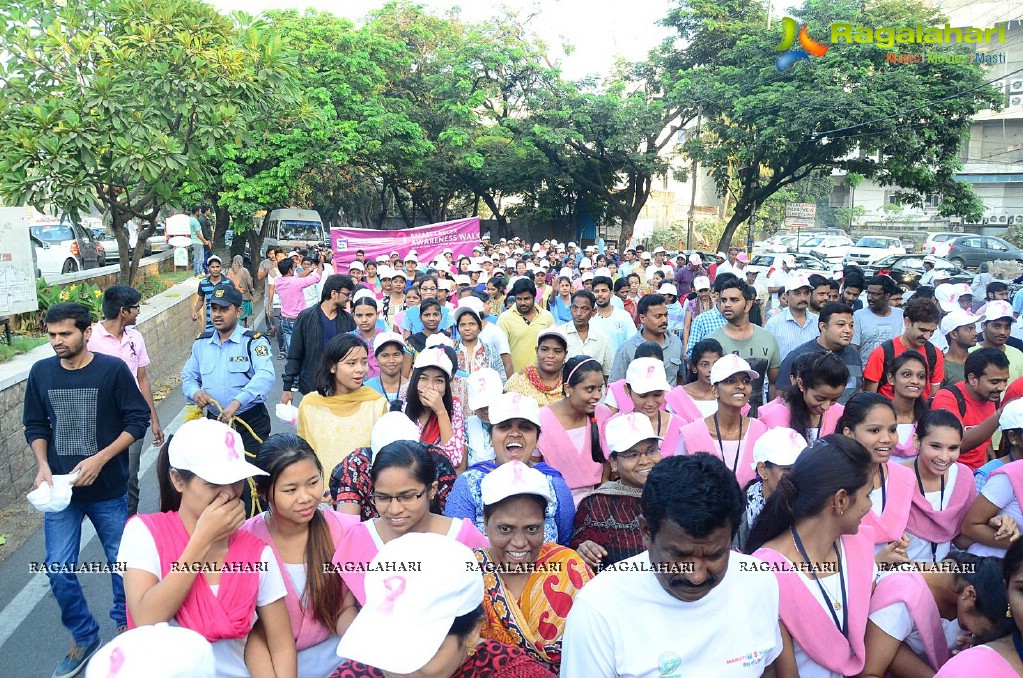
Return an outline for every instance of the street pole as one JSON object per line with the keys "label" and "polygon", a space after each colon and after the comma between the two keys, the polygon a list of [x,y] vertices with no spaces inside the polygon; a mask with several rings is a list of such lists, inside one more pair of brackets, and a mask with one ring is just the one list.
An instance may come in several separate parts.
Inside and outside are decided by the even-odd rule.
{"label": "street pole", "polygon": [[[688,224],[686,246],[687,251],[692,249],[692,239],[694,227],[695,203],[697,188],[698,159],[694,158],[690,177],[691,185],[691,195],[690,206],[688,214]],[[695,134],[699,135],[702,119],[702,107],[698,107],[698,114]]]}

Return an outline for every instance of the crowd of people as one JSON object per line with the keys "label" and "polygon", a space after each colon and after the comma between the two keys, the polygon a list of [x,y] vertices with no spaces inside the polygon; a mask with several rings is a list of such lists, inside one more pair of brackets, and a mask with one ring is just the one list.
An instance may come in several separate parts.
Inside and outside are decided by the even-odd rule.
{"label": "crowd of people", "polygon": [[[28,381],[24,419],[43,486],[71,473],[70,505],[46,513],[47,574],[74,645],[53,676],[94,675],[529,677],[803,676],[1023,676],[1023,508],[1023,342],[1007,284],[990,280],[981,292],[931,276],[910,294],[889,278],[848,267],[835,279],[800,273],[793,258],[781,254],[763,279],[737,247],[704,262],[698,254],[544,241],[533,244],[484,237],[468,257],[447,250],[425,263],[414,250],[368,260],[361,250],[341,274],[318,252],[269,250],[255,280],[222,275],[215,256],[197,294],[194,318],[207,317],[182,373],[183,395],[203,412],[164,440],[146,376],[144,339],[132,327],[140,299],[131,287],[106,290],[103,322],[93,327],[83,306],[58,303],[45,317],[56,357],[37,363]],[[117,637],[103,648],[73,567],[85,515],[95,524],[109,561],[125,568],[112,574]],[[159,514],[137,514],[139,443],[150,426],[158,445]],[[277,416],[292,414],[296,432],[272,435],[267,399],[280,371],[284,386]],[[265,285],[268,336],[245,326],[256,284]],[[121,674],[167,645],[184,647],[192,658]]]}

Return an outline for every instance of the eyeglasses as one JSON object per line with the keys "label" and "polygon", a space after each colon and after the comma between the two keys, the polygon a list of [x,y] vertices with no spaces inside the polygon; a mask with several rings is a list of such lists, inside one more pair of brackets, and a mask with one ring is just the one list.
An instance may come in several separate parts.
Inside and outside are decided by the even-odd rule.
{"label": "eyeglasses", "polygon": [[642,457],[648,457],[652,458],[660,456],[660,449],[654,446],[638,452],[632,451],[617,453],[617,457],[621,460],[630,461],[636,460]]}
{"label": "eyeglasses", "polygon": [[371,493],[370,498],[378,508],[389,506],[394,499],[402,506],[407,507],[420,499],[425,495],[429,488],[425,488],[416,494],[411,492],[393,496],[376,493]]}

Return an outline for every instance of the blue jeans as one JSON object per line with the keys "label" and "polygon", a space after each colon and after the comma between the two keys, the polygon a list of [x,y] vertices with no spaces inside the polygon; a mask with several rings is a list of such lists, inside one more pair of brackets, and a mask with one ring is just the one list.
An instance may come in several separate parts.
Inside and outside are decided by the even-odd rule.
{"label": "blue jeans", "polygon": [[290,351],[290,345],[295,323],[295,319],[289,319],[281,316],[280,323],[280,329],[284,339],[284,350],[286,354]]}
{"label": "blue jeans", "polygon": [[279,307],[267,314],[267,322],[268,326],[276,330],[276,338],[279,349],[279,353],[285,353],[285,343],[283,331],[281,328],[281,312]]}
{"label": "blue jeans", "polygon": [[204,249],[204,245],[201,243],[192,243],[193,259],[193,271],[196,276],[202,276],[203,274],[205,260]]}
{"label": "blue jeans", "polygon": [[[99,625],[89,610],[77,574],[58,570],[73,570],[79,556],[82,523],[85,516],[90,519],[102,544],[108,564],[115,564],[124,526],[127,519],[127,494],[118,498],[99,502],[80,502],[74,501],[63,511],[45,513],[44,522],[47,574],[52,592],[61,610],[62,623],[71,633],[77,645],[87,646],[99,638]],[[118,627],[127,624],[123,580],[121,573],[112,573],[113,602],[109,615]]]}

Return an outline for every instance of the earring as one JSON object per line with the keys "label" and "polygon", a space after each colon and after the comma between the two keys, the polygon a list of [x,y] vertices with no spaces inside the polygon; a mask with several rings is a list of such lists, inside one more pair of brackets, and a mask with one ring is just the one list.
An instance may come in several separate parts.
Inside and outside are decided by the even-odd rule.
{"label": "earring", "polygon": [[1007,605],[1006,615],[1004,616],[1009,619],[1013,618],[1011,607]]}

